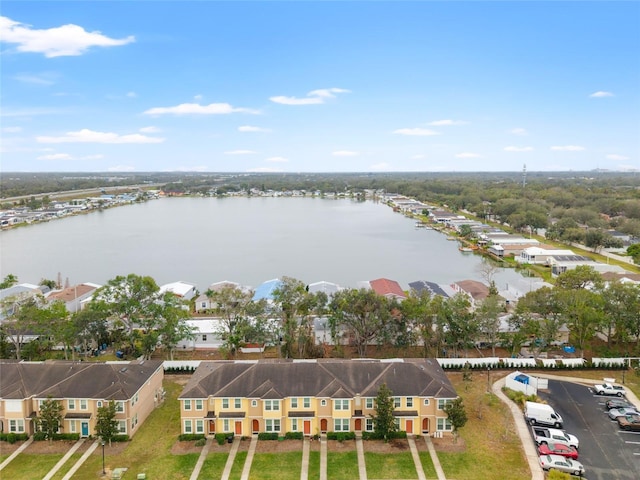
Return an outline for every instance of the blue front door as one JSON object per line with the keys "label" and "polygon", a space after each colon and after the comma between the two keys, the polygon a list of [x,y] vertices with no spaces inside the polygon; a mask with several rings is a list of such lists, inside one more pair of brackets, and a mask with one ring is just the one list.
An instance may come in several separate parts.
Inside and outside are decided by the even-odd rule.
{"label": "blue front door", "polygon": [[81,422],[81,436],[84,437],[88,437],[89,435],[89,426],[88,422]]}

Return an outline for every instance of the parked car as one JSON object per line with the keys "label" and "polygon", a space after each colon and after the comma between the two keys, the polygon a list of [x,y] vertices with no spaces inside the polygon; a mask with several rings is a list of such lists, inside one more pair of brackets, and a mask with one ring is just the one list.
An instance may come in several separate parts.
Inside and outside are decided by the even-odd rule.
{"label": "parked car", "polygon": [[546,471],[553,469],[568,473],[572,475],[582,476],[585,472],[583,465],[579,462],[559,455],[543,455],[539,457],[540,466]]}
{"label": "parked car", "polygon": [[626,395],[626,392],[623,386],[616,385],[609,383],[600,384],[594,385],[594,389],[596,394],[603,395],[616,395],[620,397]]}
{"label": "parked car", "polygon": [[619,398],[613,398],[608,400],[607,400],[605,404],[606,409],[609,410],[613,408],[628,407],[632,407],[634,406],[627,401],[623,399]]}
{"label": "parked car", "polygon": [[577,437],[564,431],[564,430],[539,427],[532,427],[532,430],[534,439],[538,445],[552,443],[561,443],[566,444],[576,449],[579,449],[579,441]]}
{"label": "parked car", "polygon": [[633,407],[621,407],[619,408],[613,408],[608,411],[608,416],[614,421],[617,417],[629,415],[640,415],[640,413]]}
{"label": "parked car", "polygon": [[547,444],[543,444],[538,447],[538,451],[540,455],[558,455],[569,458],[574,459],[574,460],[578,458],[578,451],[574,448],[562,443],[549,443]]}
{"label": "parked car", "polygon": [[628,415],[622,416],[617,418],[617,421],[621,429],[629,431],[640,431],[640,415]]}

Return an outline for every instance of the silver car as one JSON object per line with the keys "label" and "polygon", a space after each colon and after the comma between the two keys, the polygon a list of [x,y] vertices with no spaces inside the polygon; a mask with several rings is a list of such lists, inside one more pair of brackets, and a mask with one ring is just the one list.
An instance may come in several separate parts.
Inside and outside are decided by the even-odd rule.
{"label": "silver car", "polygon": [[553,469],[568,473],[572,475],[582,476],[585,471],[583,466],[580,462],[558,455],[541,455],[539,458],[540,466],[546,471]]}
{"label": "silver car", "polygon": [[635,415],[640,415],[640,414],[635,408],[631,407],[622,407],[618,408],[610,409],[608,412],[609,417],[613,420],[620,416]]}

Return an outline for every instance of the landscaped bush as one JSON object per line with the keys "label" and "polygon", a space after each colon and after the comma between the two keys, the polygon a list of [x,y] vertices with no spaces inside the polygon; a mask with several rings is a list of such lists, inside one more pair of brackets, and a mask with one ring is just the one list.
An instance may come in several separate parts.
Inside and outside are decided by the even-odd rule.
{"label": "landscaped bush", "polygon": [[5,441],[11,444],[13,444],[17,442],[18,441],[24,441],[28,440],[29,436],[28,434],[24,433],[17,433],[19,434],[12,432],[8,433],[0,433],[0,441]]}
{"label": "landscaped bush", "polygon": [[197,447],[203,447],[206,443],[206,438],[201,438],[196,441],[194,445]]}
{"label": "landscaped bush", "polygon": [[518,406],[523,409],[526,401],[538,402],[541,400],[535,395],[527,395],[523,392],[510,389],[506,387],[503,387],[502,390],[508,398],[518,405]]}
{"label": "landscaped bush", "polygon": [[[80,437],[80,433],[57,433],[53,435],[52,440],[56,441],[61,440],[66,440],[77,441]],[[34,441],[41,441],[48,440],[45,432],[39,431],[35,432],[33,437]]]}
{"label": "landscaped bush", "polygon": [[337,440],[338,442],[342,442],[346,440],[354,440],[355,438],[355,432],[328,432],[327,435],[327,439],[330,440]]}
{"label": "landscaped bush", "polygon": [[120,434],[122,435],[114,435],[116,436],[112,437],[111,442],[126,442],[130,440],[129,436],[125,434]]}
{"label": "landscaped bush", "polygon": [[203,439],[205,438],[205,434],[181,434],[177,437],[179,441],[191,441]]}
{"label": "landscaped bush", "polygon": [[[382,437],[378,433],[374,432],[368,432],[364,431],[366,432],[362,432],[362,436],[363,440],[382,440]],[[407,435],[406,431],[398,431],[394,432],[390,432],[387,439],[406,439]]]}
{"label": "landscaped bush", "polygon": [[285,439],[290,440],[302,440],[303,438],[303,433],[301,432],[286,432],[285,435]]}
{"label": "landscaped bush", "polygon": [[228,438],[229,438],[233,439],[234,435],[235,434],[229,433],[217,433],[215,436],[218,445],[223,445]]}
{"label": "landscaped bush", "polygon": [[271,432],[260,432],[258,435],[258,440],[278,440],[279,435],[277,434],[279,433]]}

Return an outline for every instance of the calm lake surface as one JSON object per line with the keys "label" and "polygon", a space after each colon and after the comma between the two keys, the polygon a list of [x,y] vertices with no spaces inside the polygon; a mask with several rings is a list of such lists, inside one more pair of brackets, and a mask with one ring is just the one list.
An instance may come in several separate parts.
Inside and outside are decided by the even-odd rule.
{"label": "calm lake surface", "polygon": [[[103,284],[115,276],[133,273],[152,276],[159,285],[180,280],[197,285],[201,293],[213,282],[228,280],[255,287],[265,281],[286,275],[311,283],[323,280],[337,283],[346,287],[357,287],[357,282],[384,277],[396,280],[407,290],[409,281],[424,280],[444,284],[466,279],[483,280],[480,268],[482,257],[458,251],[458,243],[435,231],[415,228],[414,222],[380,203],[313,198],[166,198],[0,232],[0,270],[2,277],[10,273],[18,276],[20,282],[38,283],[42,278],[57,279],[59,271],[63,280],[68,278],[71,285],[84,282]],[[520,275],[513,270],[500,270],[494,278],[499,289]]]}

